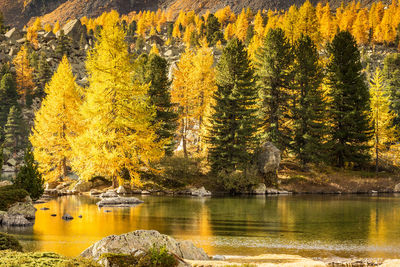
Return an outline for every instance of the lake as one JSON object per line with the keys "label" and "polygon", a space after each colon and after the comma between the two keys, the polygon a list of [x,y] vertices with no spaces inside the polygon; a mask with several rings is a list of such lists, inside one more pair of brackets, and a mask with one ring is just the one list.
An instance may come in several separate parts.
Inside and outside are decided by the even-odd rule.
{"label": "lake", "polygon": [[[83,196],[67,196],[54,199],[46,203],[37,205],[36,221],[33,227],[23,228],[0,228],[0,230],[16,235],[22,242],[26,250],[43,251],[52,251],[68,256],[76,256],[92,244],[104,237],[113,234],[120,234],[139,229],[154,229],[178,239],[191,240],[211,255],[219,254],[228,255],[256,255],[268,253],[276,253],[295,254],[308,257],[335,257],[400,258],[400,196],[392,195],[369,196],[364,195],[290,195],[282,196],[204,198],[158,196],[138,196],[146,202],[131,208],[98,208],[95,204],[99,199]],[[66,222],[60,218],[66,212],[76,219]],[[39,210],[45,206],[51,210]],[[58,217],[51,217],[54,212]]]}

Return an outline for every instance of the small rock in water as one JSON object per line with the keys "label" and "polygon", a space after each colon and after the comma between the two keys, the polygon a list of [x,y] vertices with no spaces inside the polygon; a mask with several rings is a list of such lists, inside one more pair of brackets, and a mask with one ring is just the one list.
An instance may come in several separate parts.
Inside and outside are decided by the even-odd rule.
{"label": "small rock in water", "polygon": [[108,213],[112,211],[110,210],[104,210],[104,212]]}
{"label": "small rock in water", "polygon": [[73,217],[67,213],[63,215],[62,218],[64,220],[68,221],[73,219]]}
{"label": "small rock in water", "polygon": [[82,215],[77,216],[80,218],[82,218]]}
{"label": "small rock in water", "polygon": [[39,210],[49,210],[49,208],[45,207],[44,207]]}
{"label": "small rock in water", "polygon": [[226,257],[222,255],[216,255],[212,257],[212,260],[222,261],[226,259]]}
{"label": "small rock in water", "polygon": [[51,214],[52,217],[56,217],[58,215],[54,214]]}

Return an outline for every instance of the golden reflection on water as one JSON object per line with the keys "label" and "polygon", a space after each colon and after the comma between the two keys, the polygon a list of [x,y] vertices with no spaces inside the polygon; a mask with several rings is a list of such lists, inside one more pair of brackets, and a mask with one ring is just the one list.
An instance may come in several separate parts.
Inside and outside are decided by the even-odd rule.
{"label": "golden reflection on water", "polygon": [[[253,255],[268,253],[283,253],[317,257],[339,256],[344,257],[400,257],[400,197],[318,196],[303,196],[236,198],[190,198],[139,196],[145,203],[129,208],[98,208],[95,204],[98,199],[81,196],[71,196],[58,198],[37,206],[36,221],[33,227],[21,230],[11,229],[5,230],[18,235],[28,249],[38,251],[52,251],[68,256],[77,256],[85,249],[105,236],[124,233],[140,229],[152,229],[179,239],[190,240],[204,249],[208,254]],[[75,218],[71,221],[62,221],[61,216],[67,212]],[[50,210],[39,210],[45,206]],[[53,213],[58,215],[52,218]]]}

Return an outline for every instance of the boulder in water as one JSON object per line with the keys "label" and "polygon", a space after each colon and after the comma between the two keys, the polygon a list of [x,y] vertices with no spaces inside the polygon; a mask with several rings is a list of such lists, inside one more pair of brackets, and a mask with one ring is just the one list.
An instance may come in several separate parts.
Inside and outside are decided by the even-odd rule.
{"label": "boulder in water", "polygon": [[278,171],[281,159],[281,152],[272,142],[267,142],[262,145],[257,157],[257,163],[258,171],[264,176],[266,184],[276,183],[277,177],[277,171]]}
{"label": "boulder in water", "polygon": [[30,226],[34,223],[28,220],[22,215],[18,214],[14,215],[9,215],[8,213],[4,215],[2,219],[2,224],[8,226]]}
{"label": "boulder in water", "polygon": [[73,217],[67,213],[63,215],[62,218],[62,219],[67,221],[75,219]]}
{"label": "boulder in water", "polygon": [[210,191],[207,190],[203,187],[200,188],[191,190],[191,195],[194,196],[204,197],[205,196],[210,196],[212,195]]}
{"label": "boulder in water", "polygon": [[100,197],[103,198],[113,198],[118,197],[118,194],[115,192],[116,191],[111,189],[109,190],[104,193],[100,194]]}
{"label": "boulder in water", "polygon": [[157,231],[153,230],[139,230],[121,235],[112,235],[104,238],[97,242],[81,253],[81,256],[87,258],[92,258],[95,260],[99,260],[101,256],[106,253],[125,254],[133,255],[142,252],[146,252],[155,245],[160,247],[164,246],[169,252],[174,254],[183,259],[196,260],[208,260],[209,258],[202,248],[197,248],[191,241],[178,241],[171,237],[161,234]]}
{"label": "boulder in water", "polygon": [[99,207],[128,207],[135,206],[139,204],[143,203],[143,201],[138,199],[139,198],[131,197],[118,197],[105,198],[100,201],[96,203]]}

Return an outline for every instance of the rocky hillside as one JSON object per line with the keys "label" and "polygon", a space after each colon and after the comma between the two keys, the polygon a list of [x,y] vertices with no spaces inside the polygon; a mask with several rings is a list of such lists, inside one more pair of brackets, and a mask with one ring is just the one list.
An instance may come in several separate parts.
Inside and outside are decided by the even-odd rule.
{"label": "rocky hillside", "polygon": [[[6,21],[9,25],[21,27],[38,16],[44,16],[43,23],[53,23],[57,20],[64,22],[70,19],[80,18],[84,16],[91,17],[95,17],[103,12],[113,9],[117,10],[120,14],[126,14],[133,11],[148,10],[155,10],[159,8],[166,9],[171,9],[175,14],[182,10],[194,10],[198,13],[203,13],[207,10],[213,12],[229,5],[235,12],[239,12],[244,8],[250,8],[254,10],[263,9],[286,9],[294,4],[301,5],[305,0],[202,0],[45,0],[0,0],[0,10],[4,15]],[[341,0],[330,0],[331,6],[334,8],[340,5]],[[375,0],[360,0],[363,5],[369,5]],[[316,4],[318,0],[311,0],[312,3]],[[384,3],[388,3],[392,0],[383,0]],[[343,2],[350,2],[350,0],[346,0]]]}

